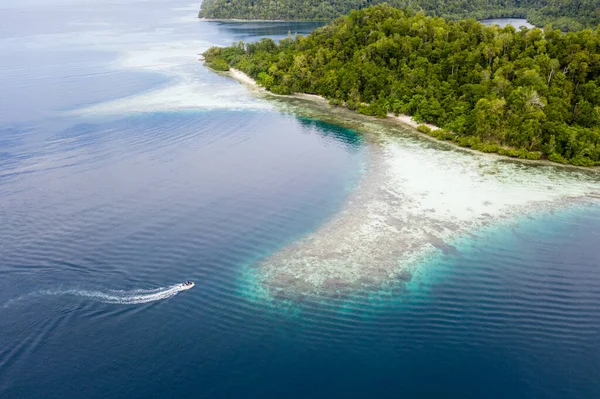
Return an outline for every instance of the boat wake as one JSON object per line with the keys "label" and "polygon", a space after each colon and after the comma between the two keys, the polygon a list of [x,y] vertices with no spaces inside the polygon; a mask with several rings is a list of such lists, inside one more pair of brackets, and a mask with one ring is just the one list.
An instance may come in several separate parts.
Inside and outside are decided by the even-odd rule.
{"label": "boat wake", "polygon": [[180,284],[148,290],[143,289],[133,290],[115,290],[99,291],[77,290],[61,290],[53,291],[47,290],[34,292],[30,294],[14,299],[4,304],[4,309],[17,302],[31,297],[48,296],[74,296],[88,299],[100,302],[112,304],[122,304],[127,305],[140,304],[158,301],[166,299],[176,295],[182,291],[188,290],[190,287],[183,286],[184,285]]}
{"label": "boat wake", "polygon": [[106,303],[117,304],[139,304],[163,300],[171,297],[186,289],[180,284],[149,290],[134,290],[130,291],[114,290],[103,292],[98,291],[72,290],[54,293],[52,295],[72,295],[91,299]]}

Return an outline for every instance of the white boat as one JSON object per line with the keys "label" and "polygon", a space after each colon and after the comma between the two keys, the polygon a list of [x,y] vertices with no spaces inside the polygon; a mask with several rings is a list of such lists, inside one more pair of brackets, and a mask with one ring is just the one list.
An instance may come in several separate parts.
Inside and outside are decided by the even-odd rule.
{"label": "white boat", "polygon": [[181,289],[184,290],[188,290],[194,287],[195,283],[191,281],[185,281],[185,282],[181,284]]}

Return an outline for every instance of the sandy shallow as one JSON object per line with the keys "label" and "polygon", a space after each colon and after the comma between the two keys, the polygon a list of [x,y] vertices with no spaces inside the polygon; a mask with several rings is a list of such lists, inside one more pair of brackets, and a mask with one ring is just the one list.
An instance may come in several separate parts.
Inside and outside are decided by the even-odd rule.
{"label": "sandy shallow", "polygon": [[599,200],[600,183],[579,172],[560,170],[551,166],[534,167],[472,154],[428,148],[417,140],[406,138],[391,138],[384,143],[371,146],[368,171],[338,214],[317,230],[261,261],[257,269],[259,279],[275,297],[290,297],[306,295],[331,296],[362,289],[376,288],[391,282],[409,280],[419,259],[432,251],[454,252],[453,240],[487,225],[516,217]]}
{"label": "sandy shallow", "polygon": [[[371,290],[393,283],[410,280],[415,267],[423,257],[437,251],[446,253],[456,251],[452,245],[454,240],[493,223],[501,223],[518,217],[591,202],[600,202],[600,173],[550,165],[526,163],[460,149],[426,139],[407,128],[391,127],[398,120],[412,127],[418,125],[408,117],[398,117],[393,121],[377,121],[355,115],[351,118],[367,120],[357,128],[366,134],[367,170],[340,211],[318,229],[259,261],[254,270],[255,278],[272,298],[295,298],[308,296],[329,297],[354,293],[358,290]],[[257,87],[252,80],[239,71],[232,71],[232,75],[247,84]],[[317,101],[324,114],[337,112],[324,110],[322,99]],[[316,100],[305,96],[295,96],[307,100]]]}

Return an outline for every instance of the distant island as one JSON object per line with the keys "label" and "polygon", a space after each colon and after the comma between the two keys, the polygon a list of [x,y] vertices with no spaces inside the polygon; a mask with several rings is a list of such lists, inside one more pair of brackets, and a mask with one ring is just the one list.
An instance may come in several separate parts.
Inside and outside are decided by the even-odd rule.
{"label": "distant island", "polygon": [[318,29],[306,37],[288,37],[278,44],[267,38],[255,43],[240,43],[224,48],[212,47],[204,53],[206,64],[214,69],[225,71],[234,66],[256,80],[260,85],[276,94],[306,93],[318,95],[330,100],[331,105],[343,106],[362,114],[385,117],[390,113],[410,115],[417,121],[442,127],[436,131],[421,125],[420,130],[442,140],[451,140],[459,145],[481,151],[528,159],[546,158],[551,161],[582,166],[600,165],[600,29],[565,33],[550,28],[517,30],[513,27],[486,26],[473,20],[449,21],[383,5],[376,5],[350,14]]}
{"label": "distant island", "polygon": [[[575,31],[587,28],[595,29],[600,23],[600,8],[597,0],[469,0],[440,2],[435,0],[386,0],[390,5],[424,12],[431,16],[438,16],[454,20],[469,18],[480,20],[490,18],[526,18],[531,23],[537,26],[552,24],[555,29],[566,31]],[[199,14],[200,18],[217,19],[304,20],[317,20],[328,21],[348,13],[353,10],[358,10],[385,2],[381,0],[332,0],[328,1],[312,0],[276,0],[204,0]]]}

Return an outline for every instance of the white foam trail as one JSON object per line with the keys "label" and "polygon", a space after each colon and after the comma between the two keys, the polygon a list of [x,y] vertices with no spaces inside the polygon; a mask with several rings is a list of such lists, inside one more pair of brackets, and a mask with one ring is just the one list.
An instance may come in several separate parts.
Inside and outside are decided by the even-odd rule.
{"label": "white foam trail", "polygon": [[112,290],[104,292],[99,291],[73,290],[43,293],[47,295],[72,295],[87,298],[101,302],[113,304],[139,304],[153,302],[166,299],[176,295],[185,289],[180,283],[176,285],[149,290],[134,290],[130,291],[118,290]]}
{"label": "white foam trail", "polygon": [[53,291],[47,290],[34,292],[9,301],[4,304],[2,308],[7,308],[13,304],[31,297],[48,296],[73,296],[85,298],[100,302],[112,304],[123,304],[127,305],[140,304],[158,301],[166,299],[176,295],[180,292],[187,289],[180,284],[148,290],[141,289],[128,291],[124,290],[93,291],[83,290],[61,290]]}

